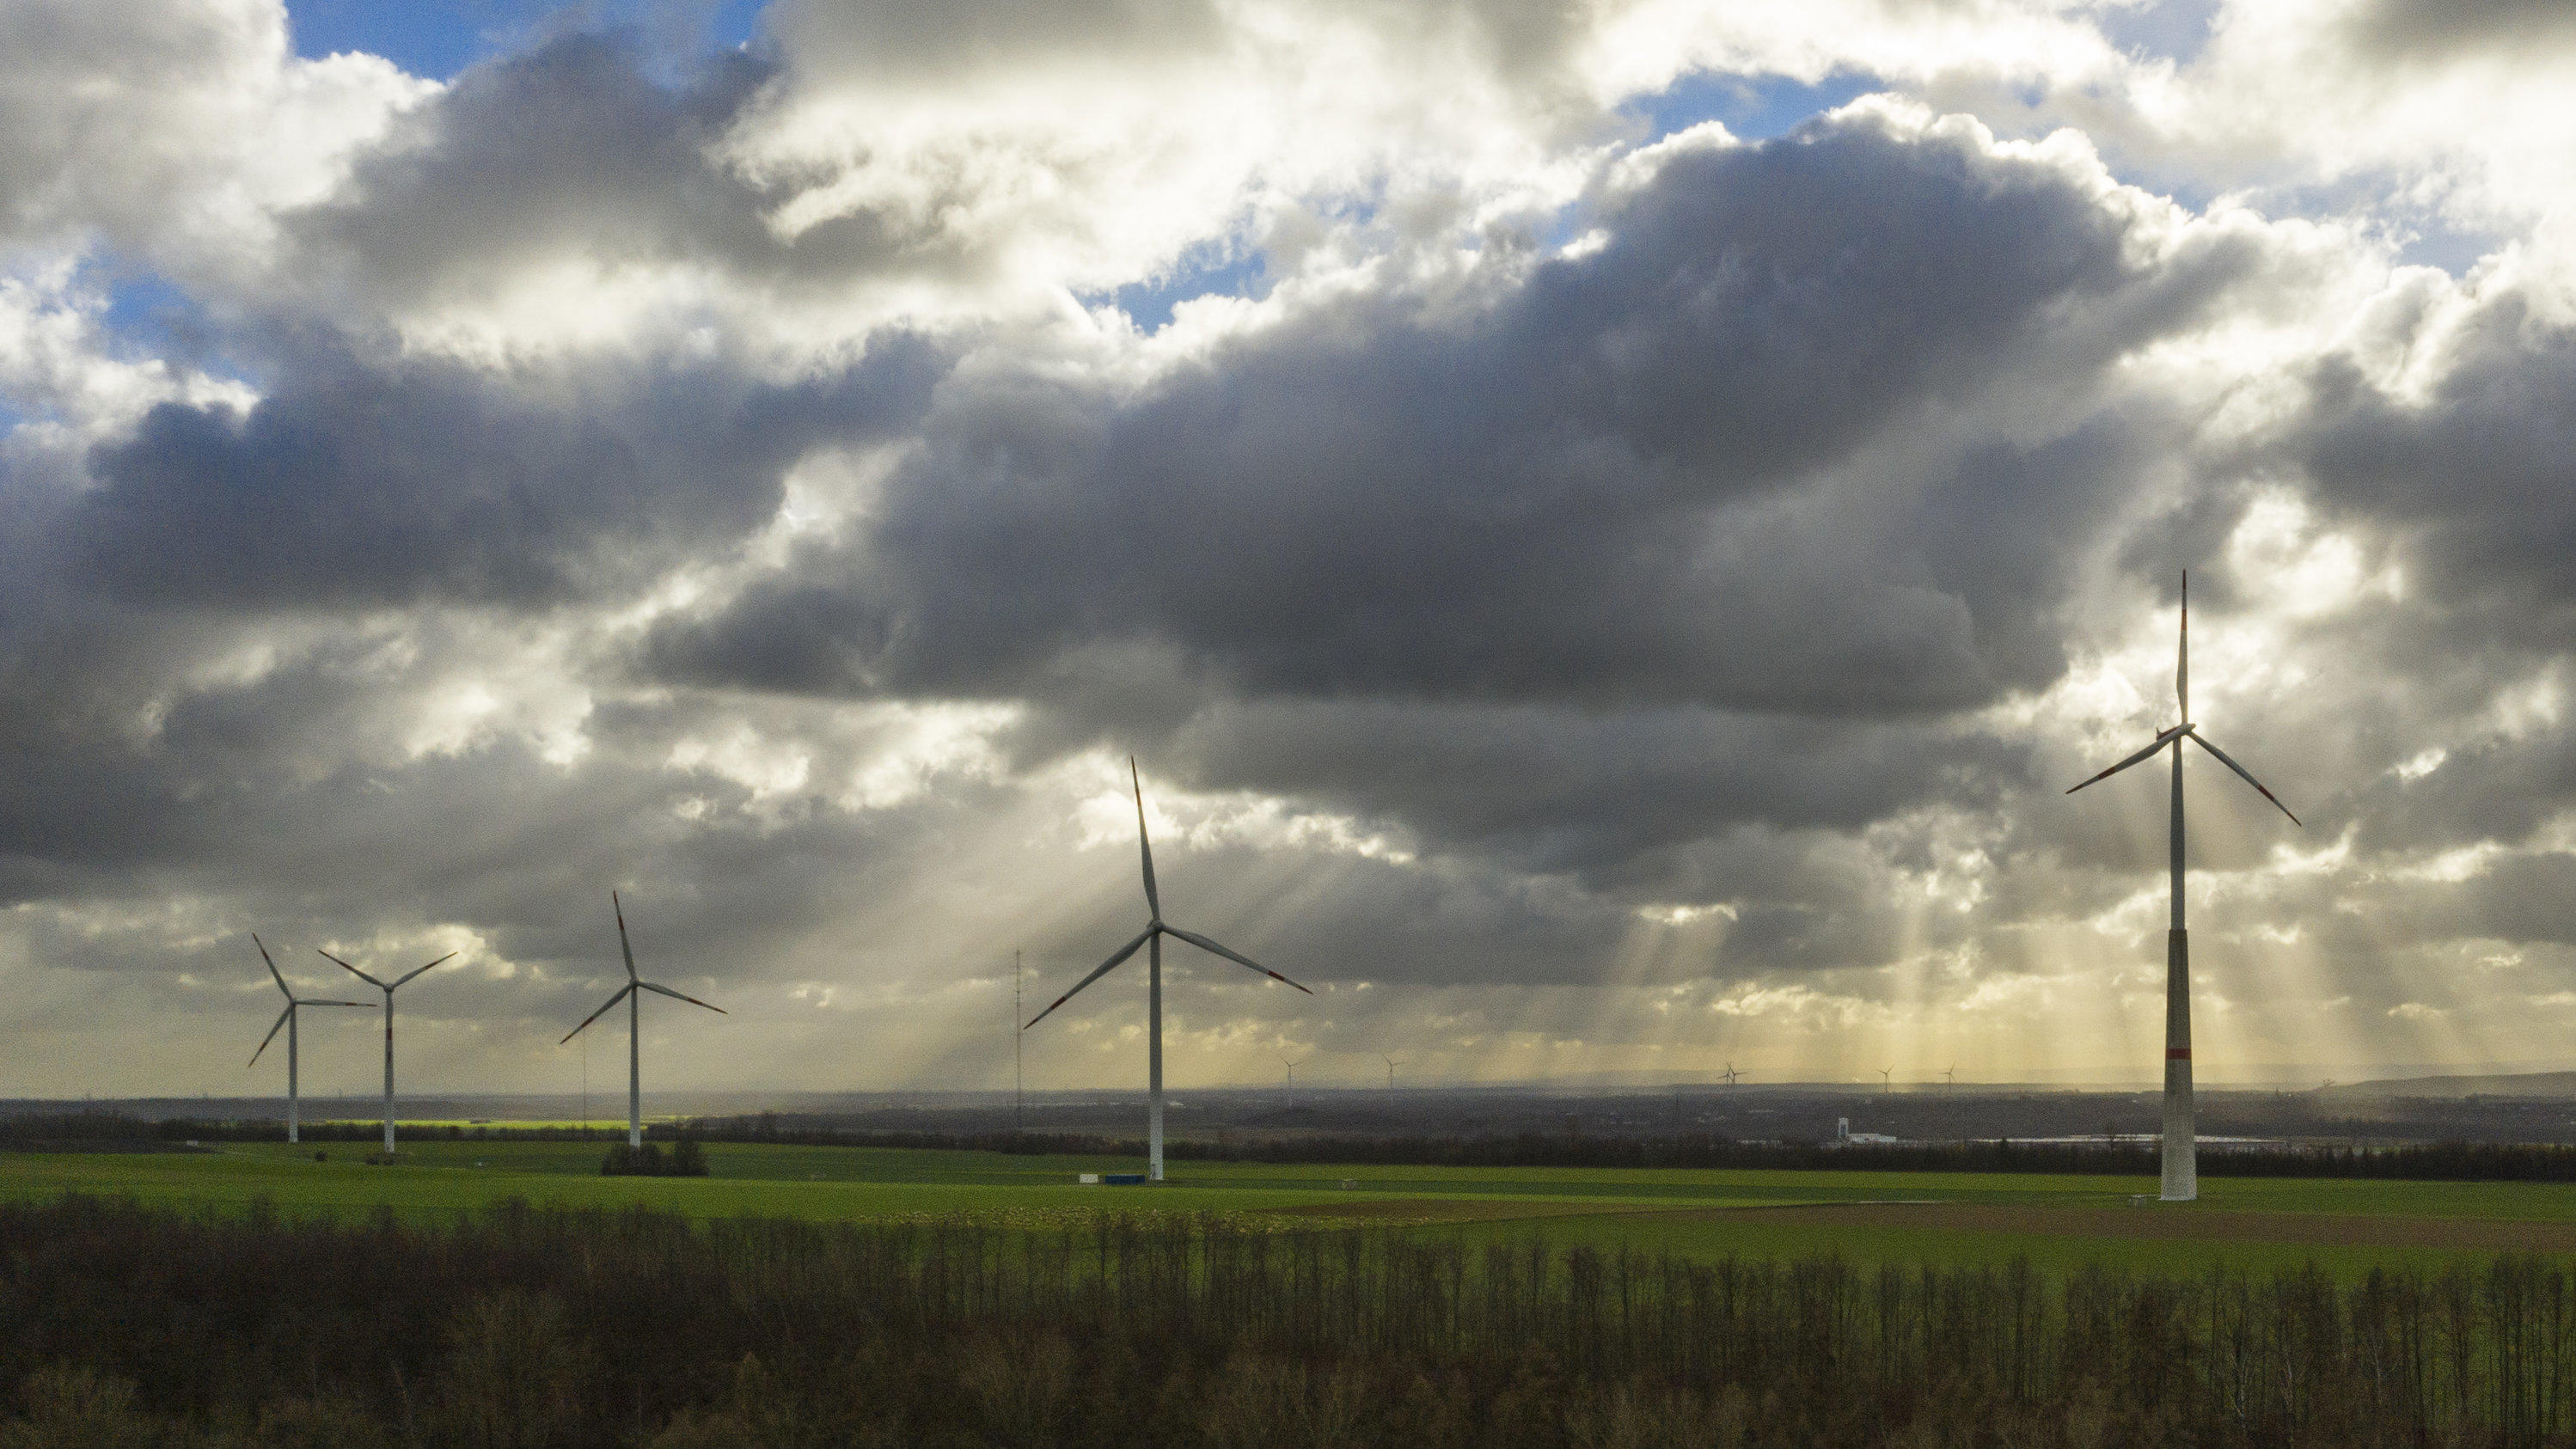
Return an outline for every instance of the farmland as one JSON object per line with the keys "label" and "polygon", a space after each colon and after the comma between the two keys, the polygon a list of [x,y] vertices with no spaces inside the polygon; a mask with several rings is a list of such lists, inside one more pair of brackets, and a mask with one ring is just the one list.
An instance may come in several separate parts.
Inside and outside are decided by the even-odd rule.
{"label": "farmland", "polygon": [[1855,1263],[1987,1267],[2021,1259],[2056,1274],[2093,1262],[2184,1274],[2221,1264],[2265,1271],[2312,1262],[2343,1278],[2380,1266],[2428,1268],[2505,1251],[2576,1251],[2576,1188],[2550,1184],[2207,1179],[2198,1205],[2131,1206],[2147,1179],[2006,1174],[1401,1167],[1184,1163],[1159,1187],[1078,1186],[1077,1173],[1133,1170],[1129,1159],[777,1145],[716,1144],[708,1179],[600,1178],[600,1143],[422,1140],[405,1146],[406,1166],[368,1167],[350,1143],[290,1150],[282,1144],[226,1144],[200,1151],[0,1155],[0,1198],[37,1201],[77,1193],[128,1198],[147,1206],[232,1214],[264,1201],[289,1218],[378,1212],[430,1224],[510,1198],[567,1209],[650,1206],[700,1221],[748,1217],[865,1222],[977,1219],[1003,1228],[1072,1226],[1105,1211],[1220,1216],[1275,1232],[1361,1227],[1480,1244],[1540,1239],[1556,1247],[1632,1248],[1690,1259],[1842,1257]]}

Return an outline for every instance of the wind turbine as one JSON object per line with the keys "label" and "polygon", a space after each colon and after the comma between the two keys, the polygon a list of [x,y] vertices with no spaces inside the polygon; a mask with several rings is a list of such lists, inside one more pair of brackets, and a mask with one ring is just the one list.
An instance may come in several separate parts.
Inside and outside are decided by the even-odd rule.
{"label": "wind turbine", "polygon": [[1883,1080],[1883,1092],[1892,1093],[1892,1066],[1880,1069]]}
{"label": "wind turbine", "polygon": [[1945,1088],[1955,1088],[1955,1065],[1944,1069],[1943,1074]]}
{"label": "wind turbine", "polygon": [[641,981],[637,974],[617,893],[612,890],[612,904],[618,927],[621,949],[629,983],[563,1038],[559,1045],[566,1043],[623,999],[630,1007],[630,1090],[629,1147],[642,1147],[640,1109],[640,991],[650,991],[724,1014],[722,1009],[658,984]]}
{"label": "wind turbine", "polygon": [[1283,1054],[1280,1058],[1286,1068],[1286,1088],[1290,1105],[1293,1105],[1294,1071],[1295,1061]]}
{"label": "wind turbine", "polygon": [[300,1141],[300,1106],[298,1070],[297,1012],[302,1006],[344,1006],[364,1009],[365,1003],[330,1000],[295,998],[257,936],[253,933],[254,943],[287,1001],[286,1007],[248,1063],[253,1066],[282,1027],[288,1034],[289,1091],[288,1142],[293,1145]]}
{"label": "wind turbine", "polygon": [[2193,1084],[2190,1037],[2189,969],[2185,915],[2185,828],[2182,743],[2186,738],[2200,745],[2298,825],[2298,818],[2247,770],[2197,732],[2188,707],[2188,571],[2183,574],[2176,684],[2180,723],[2159,733],[2148,746],[2066,791],[2070,794],[2137,764],[2168,748],[2172,751],[2170,802],[2169,859],[2171,924],[2168,937],[2167,1032],[2161,1149],[2161,1199],[2167,1201],[2191,1201],[2197,1198]]}
{"label": "wind turbine", "polygon": [[1730,1061],[1721,1075],[1723,1081],[1731,1087],[1736,1086],[1740,1074]]}
{"label": "wind turbine", "polygon": [[401,977],[389,984],[326,951],[318,952],[383,991],[384,1073],[383,1140],[385,1153],[391,1156],[395,1152],[394,1083],[394,1020],[393,997],[396,989],[457,954],[451,952]]}
{"label": "wind turbine", "polygon": [[1394,1077],[1395,1069],[1404,1063],[1390,1057],[1383,1057],[1387,1065],[1388,1077],[1388,1088],[1391,1092],[1394,1088]]}
{"label": "wind turbine", "polygon": [[1026,1031],[1144,947],[1149,953],[1149,1180],[1163,1181],[1163,1090],[1161,937],[1170,935],[1311,995],[1307,988],[1202,935],[1168,925],[1162,920],[1141,794],[1141,780],[1131,756],[1131,780],[1137,807],[1143,884],[1150,916],[1146,929],[1023,1027]]}

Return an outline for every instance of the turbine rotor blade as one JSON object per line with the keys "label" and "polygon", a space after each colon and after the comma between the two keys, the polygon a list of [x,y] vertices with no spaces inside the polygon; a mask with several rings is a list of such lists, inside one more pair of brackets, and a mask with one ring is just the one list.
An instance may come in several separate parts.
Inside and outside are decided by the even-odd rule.
{"label": "turbine rotor blade", "polygon": [[639,981],[633,983],[644,990],[651,991],[723,1014],[729,1014],[723,1009],[658,984]]}
{"label": "turbine rotor blade", "polygon": [[2188,725],[2178,725],[2158,734],[2153,742],[2096,775],[2071,787],[2064,793],[2071,794],[2092,784],[2108,778],[2149,758],[2187,730]]}
{"label": "turbine rotor blade", "polygon": [[1140,847],[1144,888],[1148,899],[1149,911],[1153,920],[1160,921],[1158,892],[1141,796],[1141,780],[1137,773],[1134,759],[1131,755],[1131,783],[1134,787],[1139,823]]}
{"label": "turbine rotor blade", "polygon": [[1230,960],[1310,995],[1315,993],[1300,984],[1206,937],[1182,929],[1164,926],[1166,933]]}
{"label": "turbine rotor blade", "polygon": [[614,995],[580,1024],[559,1041],[559,1045],[567,1043],[576,1035],[625,998],[636,988],[631,984]]}
{"label": "turbine rotor blade", "polygon": [[317,953],[323,955],[356,975],[381,989],[387,989],[384,982],[378,979],[330,953],[317,948]]}
{"label": "turbine rotor blade", "polygon": [[612,891],[613,910],[615,911],[624,963],[631,982],[638,979],[628,938],[628,934],[622,916],[622,905],[616,892]]}
{"label": "turbine rotor blade", "polygon": [[1031,1028],[1076,994],[1125,961],[1146,944],[1158,929],[1163,929],[1158,925],[1149,925],[1140,935],[1109,957],[1106,961],[1024,1026],[1022,1030]]}
{"label": "turbine rotor blade", "polygon": [[297,1006],[334,1006],[355,1007],[363,1009],[377,1009],[378,1003],[350,1002],[346,1001],[313,999],[294,999],[293,1004]]}
{"label": "turbine rotor blade", "polygon": [[2194,731],[2189,732],[2191,738],[2209,752],[2279,809],[2297,825],[2303,826],[2294,813],[2244,768],[2224,752]]}
{"label": "turbine rotor blade", "polygon": [[253,1066],[280,1030],[284,1028],[295,1009],[295,1005],[291,1002],[284,1010],[260,1045],[247,1065]]}
{"label": "turbine rotor blade", "polygon": [[253,936],[254,943],[282,993],[292,1002],[292,992],[287,986],[269,954],[254,931]]}
{"label": "turbine rotor blade", "polygon": [[2177,676],[2177,689],[2180,717],[2187,725],[2191,718],[2188,703],[2188,572],[2186,568],[2181,575],[2180,612]]}
{"label": "turbine rotor blade", "polygon": [[416,969],[395,981],[392,986],[397,987],[422,974],[428,970],[453,958],[458,952],[451,952]]}

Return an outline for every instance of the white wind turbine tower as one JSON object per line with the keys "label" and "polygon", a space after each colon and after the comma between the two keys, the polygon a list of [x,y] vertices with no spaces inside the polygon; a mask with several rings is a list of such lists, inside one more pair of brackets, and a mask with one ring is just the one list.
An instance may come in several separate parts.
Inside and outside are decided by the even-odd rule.
{"label": "white wind turbine tower", "polygon": [[289,1112],[287,1126],[289,1144],[300,1142],[300,1106],[297,1021],[299,1008],[306,1006],[342,1006],[363,1009],[366,1003],[331,1000],[295,998],[257,936],[253,933],[254,943],[288,1003],[281,1015],[250,1060],[253,1067],[282,1027],[288,1033]]}
{"label": "white wind turbine tower", "polygon": [[1389,1056],[1382,1057],[1386,1063],[1388,1074],[1388,1090],[1393,1091],[1395,1084],[1395,1069],[1404,1063]]}
{"label": "white wind turbine tower", "polygon": [[326,951],[318,952],[383,991],[384,1075],[383,1136],[384,1150],[390,1156],[395,1150],[395,1131],[394,1020],[393,997],[397,988],[456,955],[454,951],[424,965],[388,984]]}
{"label": "white wind turbine tower", "polygon": [[1021,1028],[1027,1030],[1144,947],[1149,952],[1149,1181],[1163,1181],[1163,1090],[1161,937],[1170,935],[1311,995],[1307,988],[1202,935],[1168,925],[1162,918],[1141,797],[1141,780],[1131,756],[1131,779],[1137,807],[1143,885],[1149,910],[1149,921],[1144,931]]}
{"label": "white wind turbine tower", "polygon": [[629,1148],[642,1147],[640,1108],[640,992],[650,991],[724,1014],[724,1010],[661,985],[641,981],[636,970],[617,892],[612,891],[612,904],[618,928],[624,964],[630,982],[563,1038],[559,1046],[569,1041],[623,999],[630,1007],[630,1037]]}
{"label": "white wind turbine tower", "polygon": [[2188,571],[2183,574],[2176,684],[2180,723],[2159,733],[2149,745],[2069,790],[2068,795],[2139,763],[2168,748],[2172,751],[2170,799],[2169,859],[2171,924],[2168,939],[2167,1028],[2161,1150],[2161,1199],[2167,1201],[2192,1201],[2197,1197],[2193,1086],[2190,1035],[2189,967],[2185,918],[2185,828],[2182,743],[2186,738],[2201,746],[2298,825],[2298,818],[2244,768],[2198,733],[2188,706]]}
{"label": "white wind turbine tower", "polygon": [[1879,1069],[1883,1079],[1883,1092],[1892,1092],[1892,1075],[1893,1067]]}

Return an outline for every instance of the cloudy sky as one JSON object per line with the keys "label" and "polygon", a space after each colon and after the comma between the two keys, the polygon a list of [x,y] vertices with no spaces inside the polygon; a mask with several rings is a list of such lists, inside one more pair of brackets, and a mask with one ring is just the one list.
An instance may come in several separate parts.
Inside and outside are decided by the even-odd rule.
{"label": "cloudy sky", "polygon": [[[964,0],[951,4],[17,0],[0,22],[0,1096],[272,1090],[281,1064],[241,1065],[277,1008],[250,931],[308,986],[340,985],[316,947],[394,969],[462,953],[405,993],[406,1082],[451,1090],[569,1090],[581,1050],[555,1045],[617,978],[609,890],[622,890],[647,971],[733,1012],[647,1011],[652,1086],[839,1089],[1008,1085],[1013,951],[1046,1001],[1142,925],[1125,760],[1140,761],[1170,915],[1314,986],[1313,998],[1176,951],[1167,998],[1176,1084],[1362,1079],[1391,1051],[1421,1080],[1643,1071],[2151,1078],[2161,1048],[2164,782],[2144,769],[2069,800],[2061,791],[2172,723],[2179,571],[2192,570],[2198,722],[2305,817],[2302,831],[2195,755],[2191,890],[2203,1076],[2269,1063],[2567,1065],[2576,1018],[2576,18],[2547,0],[1445,0]],[[1143,980],[1124,970],[1029,1035],[1033,1086],[1140,1081]],[[368,1019],[307,1033],[307,1088],[360,1089],[375,1068]]]}

